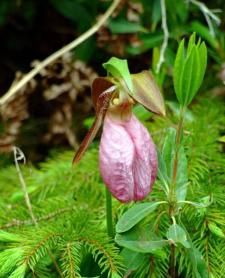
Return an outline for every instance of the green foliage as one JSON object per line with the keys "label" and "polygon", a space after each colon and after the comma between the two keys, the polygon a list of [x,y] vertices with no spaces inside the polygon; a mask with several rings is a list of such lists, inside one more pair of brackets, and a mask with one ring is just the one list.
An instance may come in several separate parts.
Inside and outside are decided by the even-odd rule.
{"label": "green foliage", "polygon": [[[64,152],[35,167],[29,165],[21,166],[21,171],[26,181],[34,213],[38,224],[34,224],[27,209],[16,170],[14,165],[1,169],[0,176],[0,277],[28,278],[33,277],[101,277],[162,278],[167,277],[169,267],[170,245],[174,244],[176,248],[176,267],[179,277],[196,278],[218,278],[225,277],[225,233],[224,168],[225,162],[223,144],[224,107],[218,99],[209,94],[198,99],[184,115],[184,134],[178,154],[178,172],[176,178],[176,198],[179,202],[178,210],[173,213],[177,222],[172,224],[168,212],[170,208],[167,204],[161,202],[165,197],[170,198],[168,189],[173,179],[172,167],[174,160],[176,134],[175,129],[179,112],[179,105],[172,101],[168,102],[168,118],[151,118],[142,107],[137,105],[134,111],[151,131],[159,150],[159,164],[158,179],[151,194],[147,198],[146,202],[130,206],[120,205],[114,200],[113,204],[114,220],[118,219],[117,228],[116,243],[106,236],[104,186],[98,173],[97,150],[95,145],[76,168],[71,167],[73,152]],[[152,57],[153,71],[160,85],[165,85],[165,93],[171,85],[167,79],[175,60],[174,75],[174,87],[180,104],[184,106],[190,104],[201,84],[206,66],[206,48],[204,43],[196,42],[193,35],[186,49],[182,40],[175,59],[175,43],[193,32],[205,40],[209,49],[209,55],[219,64],[211,67],[210,75],[215,79],[215,68],[222,64],[225,56],[224,36],[217,26],[206,22],[199,5],[195,6],[192,1],[182,1],[169,0],[165,1],[169,39],[161,71],[156,73],[157,65],[163,40],[161,1],[155,0],[139,0],[133,4],[143,4],[143,12],[136,12],[136,8],[132,10],[132,3],[121,5],[117,16],[105,27],[110,40],[100,47],[95,38],[91,38],[76,50],[76,57],[88,61],[93,59],[96,64],[101,64],[100,60],[110,52],[114,55],[139,55],[131,60],[132,65],[146,57],[141,54],[154,48]],[[3,0],[0,6],[0,25],[9,29],[7,23],[12,22],[20,30],[24,28],[14,22],[19,16],[19,22],[24,20],[29,29],[32,25],[36,15],[41,16],[46,3],[71,24],[76,36],[91,26],[99,14],[106,10],[108,4],[100,1],[67,0],[63,1],[49,0],[38,9],[36,1],[21,0],[21,1]],[[124,79],[128,88],[132,93],[132,83],[126,61],[114,58],[105,63],[105,67],[112,76]],[[6,37],[2,45],[18,48],[18,40],[13,37],[12,42]],[[69,34],[72,30],[62,25],[62,30]],[[119,40],[122,52],[116,47]],[[102,36],[100,31],[97,38]]]}
{"label": "green foliage", "polygon": [[107,71],[107,73],[114,77],[116,79],[121,78],[125,83],[127,87],[132,94],[133,90],[133,87],[131,77],[128,66],[127,60],[122,60],[115,57],[111,57],[109,61],[103,64],[103,66]]}
{"label": "green foliage", "polygon": [[174,68],[174,86],[178,101],[179,101],[180,105],[185,106],[189,105],[196,94],[203,80],[206,68],[207,60],[207,50],[205,44],[199,42],[195,45],[195,33],[190,37],[186,53],[185,52],[184,44],[184,40],[182,40],[179,46],[175,61]]}
{"label": "green foliage", "polygon": [[117,223],[116,227],[116,231],[117,233],[121,233],[125,232],[129,230],[138,223],[150,213],[154,211],[159,204],[160,202],[153,202],[149,203],[140,203],[133,206],[126,212],[123,215],[119,220]]}
{"label": "green foliage", "polygon": [[[171,225],[169,224],[168,209],[167,204],[163,204],[159,205],[148,214],[142,214],[141,208],[149,205],[148,201],[152,201],[156,202],[164,199],[163,195],[168,193],[167,188],[171,182],[168,176],[162,176],[160,172],[167,173],[173,161],[171,155],[174,151],[174,143],[175,137],[173,128],[168,130],[167,125],[174,125],[167,119],[162,120],[157,118],[155,125],[146,123],[152,131],[161,129],[160,135],[157,131],[155,138],[160,145],[161,138],[167,135],[162,145],[162,154],[159,158],[163,160],[164,168],[160,166],[158,175],[160,179],[146,202],[133,206],[126,211],[119,220],[117,227],[117,231],[116,242],[120,245],[134,253],[137,258],[140,254],[147,253],[151,258],[152,254],[155,260],[158,255],[160,259],[154,261],[161,273],[156,273],[154,268],[145,269],[142,273],[141,265],[130,265],[130,269],[135,268],[134,278],[136,274],[145,277],[152,274],[152,277],[166,277],[162,266],[166,267],[168,273],[169,262],[165,260],[163,252],[169,253],[167,247],[171,243],[176,245],[176,253],[177,271],[181,277],[205,278],[210,276],[219,278],[224,269],[224,252],[220,253],[220,266],[218,263],[216,255],[218,244],[223,251],[224,239],[224,229],[225,225],[224,216],[224,202],[220,199],[223,195],[224,181],[225,175],[223,169],[225,161],[218,139],[224,118],[224,106],[215,98],[209,97],[201,100],[193,107],[192,112],[187,111],[185,115],[184,137],[182,141],[183,149],[187,155],[188,167],[186,162],[185,170],[179,169],[181,175],[187,170],[185,181],[187,184],[187,173],[188,175],[188,185],[186,188],[186,198],[177,199],[181,205],[175,215],[177,222]],[[176,113],[170,112],[169,115],[176,123]],[[137,216],[138,221],[134,222]],[[210,128],[210,135],[208,131]],[[141,216],[139,220],[139,213]]]}
{"label": "green foliage", "polygon": [[167,238],[173,242],[174,243],[179,243],[183,245],[184,247],[189,248],[191,247],[190,244],[187,239],[187,236],[185,231],[182,227],[175,223],[173,223],[169,228],[167,232]]}
{"label": "green foliage", "polygon": [[[173,176],[173,166],[175,157],[176,143],[175,144],[176,138],[176,130],[172,128],[168,129],[162,149],[162,154],[159,153],[160,158],[159,163],[159,177],[162,182],[162,186],[163,184],[165,188],[165,190],[168,194],[168,186],[171,182],[172,184]],[[187,174],[187,159],[184,151],[184,147],[181,145],[179,149],[178,156],[178,162],[176,178],[176,196],[178,201],[182,201],[185,200],[187,188],[188,179]]]}
{"label": "green foliage", "polygon": [[36,273],[37,277],[54,277],[47,272],[51,268],[53,273],[57,273],[55,266],[55,262],[65,277],[81,277],[84,270],[83,265],[90,254],[99,267],[96,271],[95,275],[106,273],[120,276],[122,268],[122,263],[117,247],[105,236],[106,224],[104,218],[104,190],[97,171],[97,163],[96,150],[94,149],[88,153],[82,162],[74,169],[71,165],[72,152],[65,153],[41,165],[40,170],[34,168],[23,171],[26,181],[29,185],[31,200],[38,224],[35,228],[24,204],[23,196],[18,194],[20,191],[17,174],[15,168],[11,167],[1,172],[1,185],[10,180],[14,179],[15,183],[7,188],[1,186],[3,196],[7,191],[10,196],[18,195],[18,198],[13,197],[7,200],[1,197],[1,216],[0,223],[1,229],[12,229],[10,232],[3,230],[0,233],[1,250],[0,255],[0,277],[29,277],[31,272]]}
{"label": "green foliage", "polygon": [[[124,273],[131,273],[131,277],[166,277],[169,265],[169,242],[174,241],[176,245],[176,254],[177,268],[181,277],[204,277],[204,270],[209,268],[213,278],[220,278],[224,270],[225,252],[224,236],[225,220],[224,183],[225,178],[224,169],[225,160],[221,150],[221,144],[218,140],[224,119],[224,105],[215,98],[209,97],[200,99],[185,116],[183,146],[187,155],[189,184],[186,199],[190,202],[183,203],[180,209],[180,219],[177,223],[178,230],[170,227],[166,204],[152,206],[147,216],[141,213],[141,218],[137,219],[135,227],[129,226],[129,219],[125,219],[127,228],[116,237],[116,241],[123,247],[119,250],[115,245],[106,235],[106,230],[104,200],[104,187],[99,176],[97,161],[97,151],[96,147],[89,150],[78,166],[72,168],[71,163],[73,152],[65,152],[41,164],[39,169],[27,165],[21,169],[27,184],[38,226],[34,226],[26,207],[24,201],[15,167],[11,166],[4,169],[0,172],[0,216],[0,277],[31,277],[32,273],[38,277],[59,277],[54,260],[64,277],[89,277],[97,276],[104,277],[110,274],[123,277]],[[168,126],[174,126],[177,120],[176,110],[168,112],[168,118],[154,118],[154,122],[149,122],[147,116],[137,109],[145,124],[151,131],[156,143],[160,149],[164,149],[164,155],[168,154],[161,140],[168,132]],[[131,211],[128,210],[124,217],[136,209],[141,212],[141,208],[160,202],[163,198],[162,181],[158,180],[146,203],[134,205]],[[114,199],[113,205],[114,217],[116,218],[123,214],[130,206],[120,206]],[[121,217],[116,229],[123,228]],[[186,245],[188,240],[192,247],[187,249],[181,244]],[[127,248],[132,249],[129,253],[133,260],[129,260]],[[170,160],[166,159],[167,168]]]}

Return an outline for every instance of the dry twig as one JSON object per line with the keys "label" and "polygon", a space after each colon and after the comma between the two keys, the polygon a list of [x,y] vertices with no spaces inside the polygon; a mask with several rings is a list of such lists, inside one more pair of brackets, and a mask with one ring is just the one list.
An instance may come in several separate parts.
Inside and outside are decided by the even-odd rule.
{"label": "dry twig", "polygon": [[100,27],[104,25],[104,24],[114,11],[119,4],[121,0],[114,0],[110,7],[109,8],[96,24],[95,24],[88,30],[80,36],[62,48],[55,52],[49,56],[28,73],[16,84],[11,87],[6,94],[1,97],[0,100],[0,106],[1,106],[5,103],[15,94],[28,82],[41,71],[45,67],[53,62],[66,53],[73,49],[86,40],[91,36],[98,31]]}

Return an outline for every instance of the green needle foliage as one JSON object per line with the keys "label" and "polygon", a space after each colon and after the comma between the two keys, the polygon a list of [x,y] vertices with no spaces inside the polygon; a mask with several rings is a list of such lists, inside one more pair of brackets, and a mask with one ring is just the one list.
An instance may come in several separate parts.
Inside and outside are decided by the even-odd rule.
{"label": "green needle foliage", "polygon": [[[23,196],[20,192],[20,186],[15,168],[11,167],[1,172],[1,202],[0,259],[0,277],[30,277],[34,275],[38,277],[78,277],[99,276],[102,272],[103,278],[112,274],[120,276],[123,264],[118,249],[105,234],[106,224],[104,218],[104,188],[100,180],[97,168],[97,152],[94,148],[88,153],[83,161],[74,169],[71,165],[72,152],[65,153],[41,165],[39,170],[28,166],[22,169],[23,174],[28,186],[34,213],[39,225],[34,225],[24,204]],[[86,265],[95,264],[94,270],[88,270]]]}
{"label": "green needle foliage", "polygon": [[[191,277],[195,278],[210,277],[223,277],[225,269],[225,265],[224,261],[225,257],[225,238],[224,187],[225,175],[224,171],[225,159],[223,152],[223,146],[219,142],[225,117],[224,105],[217,98],[208,96],[204,98],[200,98],[196,104],[192,106],[192,110],[187,110],[185,115],[184,126],[184,134],[183,143],[187,157],[188,163],[188,177],[187,198],[188,202],[182,205],[179,210],[178,223],[183,230],[177,229],[172,238],[176,241],[176,267],[179,277]],[[151,229],[156,237],[166,239],[165,234],[171,231],[170,221],[167,210],[161,206],[151,212],[151,214],[136,227],[139,234],[138,238],[134,237],[135,231],[127,233],[123,236],[123,240],[132,240],[132,247],[134,244],[134,240],[149,240],[153,241],[154,236],[145,237],[145,233],[141,237],[140,232],[145,225],[149,234]],[[162,254],[157,253],[156,250],[142,256],[149,258],[154,257],[151,267],[148,260],[143,268],[143,258],[138,265],[133,264],[134,272],[134,277],[167,277],[169,266],[170,249],[164,246]],[[158,146],[163,144],[162,140],[168,133],[168,128],[175,125],[177,121],[176,104],[168,105],[174,109],[169,110],[167,119],[163,119],[157,118],[155,124],[146,122],[147,126],[151,129]],[[148,200],[152,203],[163,200],[164,194],[161,186],[161,182],[157,182]],[[187,241],[191,243],[191,248],[185,247]],[[144,119],[144,114],[140,114]]]}
{"label": "green needle foliage", "polygon": [[[105,216],[104,199],[104,187],[98,173],[98,166],[97,149],[94,145],[87,153],[79,165],[74,168],[71,166],[72,152],[65,152],[41,164],[38,169],[28,165],[21,168],[23,175],[28,187],[33,209],[38,225],[35,226],[25,205],[24,198],[20,188],[19,180],[14,165],[1,171],[0,176],[1,187],[0,202],[0,277],[111,277],[122,277],[126,273],[130,273],[130,277],[166,277],[168,272],[170,251],[169,246],[159,250],[153,250],[148,253],[142,253],[124,248],[119,249],[111,239],[107,238]],[[208,96],[200,99],[185,115],[184,128],[184,146],[187,156],[189,181],[187,195],[187,200],[196,203],[210,203],[207,207],[185,204],[181,206],[179,226],[188,228],[186,232],[195,249],[195,257],[202,255],[210,277],[220,278],[225,275],[225,216],[224,185],[225,175],[224,171],[225,159],[222,153],[222,144],[218,141],[225,116],[223,104],[215,98]],[[143,219],[140,223],[144,235],[153,233],[157,237],[161,237],[167,233],[169,226],[169,219],[162,205],[153,209],[147,218]],[[168,129],[176,123],[177,119],[176,110],[169,110],[167,118],[155,118],[154,122],[149,122],[146,116],[149,113],[137,107],[136,112],[143,119],[145,124],[150,129],[159,149],[162,143],[162,138],[168,133]],[[177,242],[176,251],[176,267],[181,277],[203,277],[194,262],[189,259],[194,255],[181,244]],[[157,181],[152,192],[146,201],[161,201],[163,195],[160,182]],[[113,203],[114,219],[120,216],[129,206],[121,206],[115,199]]]}

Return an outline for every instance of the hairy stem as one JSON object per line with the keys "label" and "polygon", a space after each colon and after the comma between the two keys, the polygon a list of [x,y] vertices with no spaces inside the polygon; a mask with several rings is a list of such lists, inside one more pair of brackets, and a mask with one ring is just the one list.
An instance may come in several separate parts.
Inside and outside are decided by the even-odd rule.
{"label": "hairy stem", "polygon": [[112,198],[111,194],[107,188],[106,189],[106,212],[107,228],[108,236],[112,238],[114,237],[113,219],[112,216]]}
{"label": "hairy stem", "polygon": [[48,65],[50,64],[57,59],[73,49],[86,40],[99,30],[101,26],[105,25],[104,24],[111,15],[116,8],[120,2],[122,0],[114,0],[110,7],[109,8],[96,24],[95,24],[89,29],[80,36],[68,44],[52,54],[40,63],[28,73],[18,82],[9,89],[0,99],[0,105],[2,105],[6,102],[14,95],[26,84],[34,77],[44,68]]}

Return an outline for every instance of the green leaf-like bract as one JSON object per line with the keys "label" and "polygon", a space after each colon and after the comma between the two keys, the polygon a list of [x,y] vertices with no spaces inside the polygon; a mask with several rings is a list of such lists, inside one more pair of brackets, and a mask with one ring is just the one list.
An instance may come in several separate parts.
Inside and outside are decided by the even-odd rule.
{"label": "green leaf-like bract", "polygon": [[104,63],[103,66],[107,71],[107,72],[115,78],[118,79],[123,79],[130,93],[132,94],[133,90],[132,80],[131,77],[128,66],[127,60],[123,60],[115,57],[111,57],[108,62]]}

